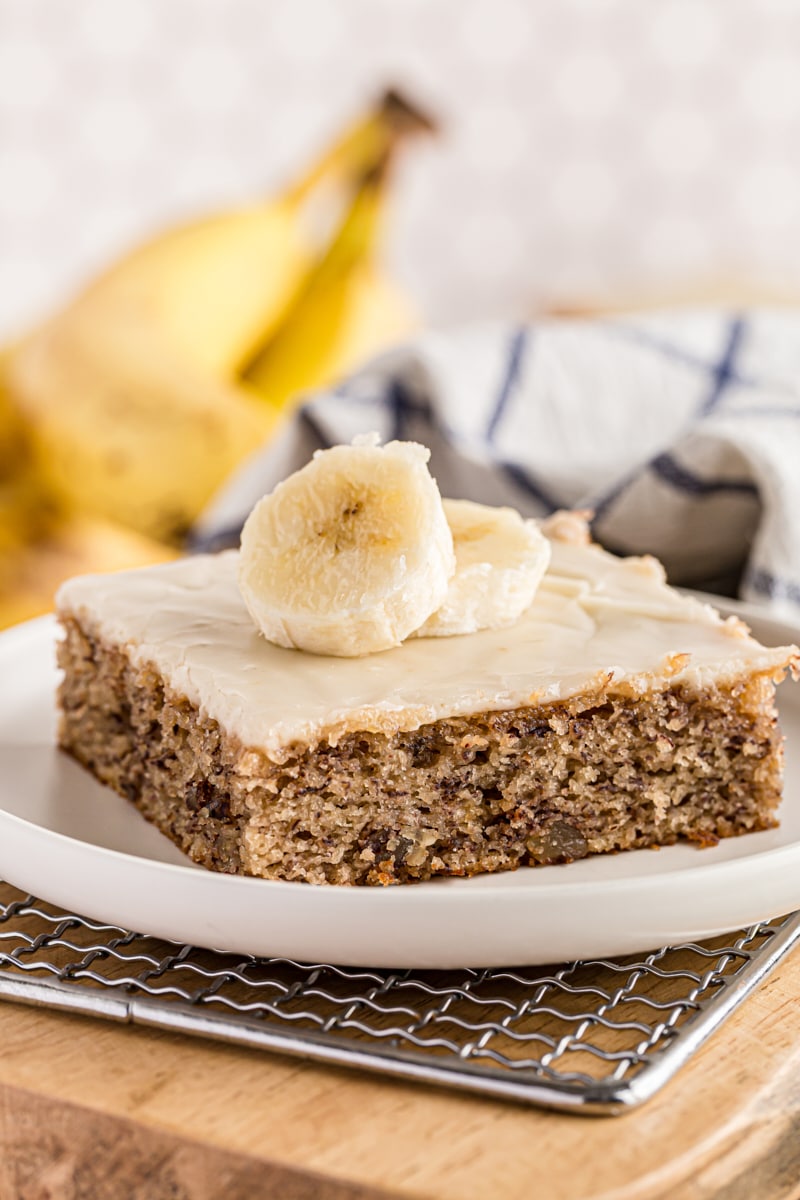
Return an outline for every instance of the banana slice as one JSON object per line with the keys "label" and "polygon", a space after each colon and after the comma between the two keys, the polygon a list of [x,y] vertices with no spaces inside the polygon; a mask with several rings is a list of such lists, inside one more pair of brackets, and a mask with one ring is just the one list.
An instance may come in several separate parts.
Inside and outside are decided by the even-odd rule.
{"label": "banana slice", "polygon": [[413,635],[422,637],[447,636],[473,633],[481,629],[496,628],[512,625],[530,605],[550,561],[551,545],[534,521],[524,519],[514,509],[490,507],[467,501],[444,499],[443,505],[453,536],[456,560],[456,569],[443,604]]}
{"label": "banana slice", "polygon": [[438,488],[427,467],[429,451],[416,443],[392,442],[381,448],[373,435],[317,453],[310,463],[281,483],[257,504],[242,529],[239,586],[247,607],[265,638],[281,646],[343,657],[366,655],[398,645],[443,604],[455,566],[453,541]]}

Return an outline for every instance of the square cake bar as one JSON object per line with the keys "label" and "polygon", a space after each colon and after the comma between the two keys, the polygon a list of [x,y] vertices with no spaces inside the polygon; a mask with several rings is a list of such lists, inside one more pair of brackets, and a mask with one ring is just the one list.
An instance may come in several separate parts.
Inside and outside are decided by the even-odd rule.
{"label": "square cake bar", "polygon": [[319,884],[394,884],[575,860],[588,855],[691,841],[703,846],[772,826],[781,796],[782,743],[776,720],[775,684],[796,660],[796,647],[764,648],[741,623],[671,589],[653,558],[621,559],[570,538],[553,541],[551,565],[530,608],[513,627],[465,636],[411,639],[398,648],[360,658],[321,657],[272,645],[259,635],[236,588],[237,551],[195,557],[152,568],[72,580],[59,591],[61,689],[60,745],[104,783],[125,797],[196,862],[216,871]]}

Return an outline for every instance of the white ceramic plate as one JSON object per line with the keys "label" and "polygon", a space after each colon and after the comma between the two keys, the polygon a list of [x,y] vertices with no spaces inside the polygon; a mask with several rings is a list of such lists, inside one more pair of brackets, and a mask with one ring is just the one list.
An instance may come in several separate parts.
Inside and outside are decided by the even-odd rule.
{"label": "white ceramic plate", "polygon": [[[617,955],[710,936],[800,907],[800,686],[782,685],[780,703],[788,750],[786,789],[779,829],[728,840],[706,851],[686,845],[588,859],[568,865],[522,870],[508,874],[390,888],[318,887],[215,874],[194,866],[132,807],[55,748],[54,692],[58,677],[54,662],[55,623],[44,617],[0,635],[0,875],[10,883],[61,906],[101,921],[182,942],[243,953],[364,966],[436,968],[518,965]],[[739,606],[762,641],[778,645],[800,640],[799,632]]]}

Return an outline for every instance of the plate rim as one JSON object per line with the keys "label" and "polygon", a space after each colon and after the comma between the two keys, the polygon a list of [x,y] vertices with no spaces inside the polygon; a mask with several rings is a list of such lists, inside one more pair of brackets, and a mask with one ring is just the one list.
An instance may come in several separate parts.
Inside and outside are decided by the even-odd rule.
{"label": "plate rim", "polygon": [[[549,870],[561,871],[572,864],[551,864],[534,867],[521,867],[509,872],[480,874],[472,877],[451,877],[415,882],[411,888],[402,885],[366,888],[343,884],[310,885],[303,881],[279,880],[205,870],[197,864],[170,863],[147,856],[98,845],[34,822],[6,810],[0,798],[0,820],[18,824],[56,841],[82,847],[120,861],[146,864],[167,874],[175,873],[179,876],[207,878],[225,881],[226,886],[285,892],[290,890],[307,894],[310,889],[323,895],[334,891],[339,894],[357,896],[366,891],[372,896],[429,895],[434,888],[441,895],[478,878],[481,882],[480,894],[485,896],[495,890],[507,897],[513,885],[500,879],[523,880],[526,894],[534,890],[547,891],[546,880],[550,880]],[[700,873],[705,875],[740,868],[742,864],[764,859],[791,856],[800,852],[800,838],[794,842],[723,861],[692,864],[673,868],[670,875],[682,879]],[[54,647],[59,624],[54,613],[47,613],[0,631],[0,661],[9,641],[17,637],[36,640],[41,635],[51,633]],[[646,886],[662,876],[636,875],[607,880],[568,880],[558,885],[559,894],[597,888],[626,890]],[[761,611],[758,605],[693,591],[698,598],[719,608],[735,607],[736,615],[751,616],[791,630],[800,642],[800,627]],[[618,852],[626,855],[670,851],[670,846]],[[530,888],[536,878],[543,880],[541,889]],[[88,770],[72,757],[68,756],[82,770]],[[614,854],[593,858],[618,857]],[[703,853],[703,848],[697,848],[698,855]],[[766,831],[755,831],[750,837]],[[120,795],[110,788],[115,797]]]}
{"label": "plate rim", "polygon": [[[6,809],[0,798],[0,829],[15,830],[17,841],[34,839],[42,848],[42,854],[98,863],[98,875],[111,879],[116,865],[127,873],[140,873],[176,889],[175,908],[213,896],[230,911],[246,898],[250,909],[275,923],[282,916],[281,899],[295,912],[284,914],[289,926],[316,921],[321,929],[306,940],[321,942],[325,936],[319,908],[331,905],[330,919],[354,924],[360,914],[369,924],[388,919],[393,929],[420,921],[420,909],[426,910],[438,932],[429,933],[425,946],[444,945],[444,928],[464,906],[469,918],[480,914],[482,907],[527,905],[525,916],[535,919],[546,914],[545,907],[564,901],[566,916],[561,918],[562,937],[568,937],[575,910],[594,898],[607,904],[610,912],[620,911],[631,894],[641,896],[655,913],[665,889],[717,895],[730,887],[728,879],[731,875],[742,892],[750,886],[761,895],[761,919],[770,919],[786,909],[769,908],[764,896],[764,881],[772,870],[781,877],[784,897],[787,873],[800,861],[800,837],[792,830],[793,841],[761,850],[757,848],[720,862],[701,861],[659,869],[657,859],[652,859],[655,871],[617,877],[561,878],[569,864],[520,869],[496,875],[484,874],[470,878],[446,877],[413,885],[381,888],[340,885],[313,886],[300,881],[273,880],[208,871],[194,864],[172,862],[103,845],[45,826]],[[41,650],[56,643],[57,622],[51,613],[0,632],[0,661],[35,641]],[[405,948],[403,961],[384,964],[432,969],[462,965],[485,966],[502,965],[486,951],[470,951],[463,959],[445,961],[442,950],[434,964],[430,947],[419,953]],[[716,916],[720,905],[714,897],[700,915],[695,928],[720,932],[749,923],[736,921],[722,926]],[[348,965],[377,966],[386,952],[359,951],[346,958],[337,950],[328,960]],[[690,922],[685,903],[667,917],[648,917],[650,925],[658,925],[654,938],[662,938],[661,925],[670,920],[672,929]],[[783,619],[757,610],[749,615],[800,639],[800,627],[790,625]],[[154,936],[212,946],[211,940],[199,940],[196,933],[184,936],[159,931]],[[98,911],[98,902],[93,897],[91,917],[130,928],[136,922],[114,920]],[[37,683],[35,671],[31,695],[34,705],[44,697],[44,676]],[[552,955],[537,957],[539,950],[524,951],[527,963],[554,961]],[[291,951],[262,949],[245,953],[292,958]],[[624,852],[624,856],[650,858],[651,850]],[[322,959],[323,953],[298,953],[297,958]],[[738,603],[736,615],[747,615],[748,605]],[[687,935],[698,938],[714,936],[712,931]],[[618,856],[593,856],[591,862]],[[88,890],[95,898],[97,880]],[[127,901],[135,912],[136,896]],[[668,854],[673,847],[662,847],[659,853]],[[176,927],[172,914],[165,923]],[[73,907],[55,898],[60,907]],[[56,741],[48,742],[58,754]],[[573,957],[597,957],[593,953]],[[226,948],[220,941],[213,948]],[[205,927],[212,921],[204,915]]]}

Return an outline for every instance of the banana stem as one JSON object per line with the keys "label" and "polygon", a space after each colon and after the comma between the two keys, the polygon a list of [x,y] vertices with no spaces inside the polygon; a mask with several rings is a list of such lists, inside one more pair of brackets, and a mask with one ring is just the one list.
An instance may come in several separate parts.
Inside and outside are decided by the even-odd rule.
{"label": "banana stem", "polygon": [[331,183],[338,184],[340,193],[332,206],[338,213],[338,225],[325,235],[321,252],[303,278],[277,326],[272,322],[242,356],[233,372],[233,379],[253,383],[260,375],[264,359],[282,339],[287,328],[303,309],[311,292],[316,294],[331,281],[345,276],[360,259],[365,259],[374,248],[389,166],[408,137],[437,129],[433,119],[395,90],[387,90],[368,114],[353,126],[288,194],[288,200],[299,208],[315,198],[315,191]]}
{"label": "banana stem", "polygon": [[394,89],[387,89],[369,113],[350,127],[302,178],[288,189],[287,197],[290,202],[301,206],[323,180],[342,175],[351,180],[367,170],[391,147],[407,137],[420,133],[436,133],[437,125],[433,118]]}

